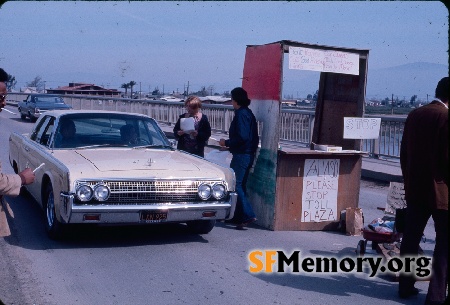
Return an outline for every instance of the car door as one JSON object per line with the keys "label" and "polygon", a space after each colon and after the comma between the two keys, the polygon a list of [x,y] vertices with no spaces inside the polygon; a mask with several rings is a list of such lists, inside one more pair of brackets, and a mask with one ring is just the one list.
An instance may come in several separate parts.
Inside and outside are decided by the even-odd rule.
{"label": "car door", "polygon": [[30,119],[31,118],[31,114],[35,111],[33,110],[35,102],[34,101],[35,98],[34,97],[30,95],[26,101],[25,106],[24,112],[26,115],[30,115]]}
{"label": "car door", "polygon": [[[30,137],[30,142],[23,145],[23,152],[24,160],[26,163],[26,167],[33,169],[37,168],[40,164],[45,163],[45,151],[49,149],[50,140],[54,129],[55,118],[51,116],[45,116],[38,124],[34,130]],[[34,183],[27,186],[28,191],[37,199],[40,198],[41,187],[41,183]],[[36,176],[35,181],[38,182],[42,181],[44,170],[38,170],[35,174]]]}

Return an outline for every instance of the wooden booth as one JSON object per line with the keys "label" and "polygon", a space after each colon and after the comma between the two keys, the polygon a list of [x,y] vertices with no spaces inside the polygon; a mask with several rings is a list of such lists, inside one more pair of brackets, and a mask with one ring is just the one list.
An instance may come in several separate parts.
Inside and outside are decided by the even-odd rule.
{"label": "wooden booth", "polygon": [[[251,171],[247,185],[248,195],[257,216],[259,225],[274,230],[333,230],[337,228],[340,218],[340,212],[349,207],[358,207],[362,158],[361,139],[345,139],[343,135],[344,125],[344,118],[363,118],[367,72],[368,50],[324,46],[284,40],[263,45],[249,45],[246,50],[242,86],[247,91],[252,102],[250,106],[260,126],[261,144],[255,164]],[[283,63],[288,52],[289,69],[311,70],[320,72],[318,99],[316,107],[311,147],[294,149],[283,148],[279,149],[279,134],[283,78]]]}

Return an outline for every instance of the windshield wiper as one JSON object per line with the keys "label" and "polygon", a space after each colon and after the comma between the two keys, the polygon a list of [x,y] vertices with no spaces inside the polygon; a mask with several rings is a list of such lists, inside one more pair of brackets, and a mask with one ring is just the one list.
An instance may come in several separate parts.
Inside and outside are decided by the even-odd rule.
{"label": "windshield wiper", "polygon": [[85,146],[75,147],[75,149],[85,149],[101,147],[128,147],[128,145],[124,144],[111,144],[105,143],[107,144],[98,144]]}
{"label": "windshield wiper", "polygon": [[150,148],[168,148],[173,149],[172,146],[168,145],[143,145],[141,146],[137,146],[133,147],[133,149]]}

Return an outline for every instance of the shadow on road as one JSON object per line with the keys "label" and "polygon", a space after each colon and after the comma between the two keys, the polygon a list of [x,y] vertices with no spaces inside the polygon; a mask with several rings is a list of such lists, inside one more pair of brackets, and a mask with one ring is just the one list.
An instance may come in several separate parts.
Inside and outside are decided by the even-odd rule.
{"label": "shadow on road", "polygon": [[144,245],[150,245],[190,243],[207,243],[208,241],[200,235],[191,233],[185,224],[132,225],[113,226],[111,225],[73,225],[69,226],[69,230],[64,239],[60,241],[50,240],[45,231],[44,220],[45,222],[44,213],[35,200],[28,193],[24,192],[20,196],[14,198],[6,197],[10,212],[6,214],[11,235],[4,237],[5,241],[12,245],[29,249],[37,250],[77,248],[130,247]]}

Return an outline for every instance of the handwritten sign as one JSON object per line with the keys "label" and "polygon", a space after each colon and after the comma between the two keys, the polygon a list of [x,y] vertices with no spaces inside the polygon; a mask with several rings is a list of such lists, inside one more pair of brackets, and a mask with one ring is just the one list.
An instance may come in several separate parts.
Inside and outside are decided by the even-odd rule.
{"label": "handwritten sign", "polygon": [[337,218],[337,204],[338,184],[340,160],[338,159],[306,159],[305,163],[303,180],[302,209],[301,222],[312,222],[335,221]]}
{"label": "handwritten sign", "polygon": [[381,122],[381,118],[360,118],[344,117],[344,130],[343,139],[378,139],[379,135],[380,128]]}
{"label": "handwritten sign", "polygon": [[359,75],[359,54],[345,52],[332,50],[325,50],[297,47],[289,47],[289,69],[307,70],[323,72],[329,72],[346,74]]}
{"label": "handwritten sign", "polygon": [[390,184],[387,198],[387,202],[385,210],[386,214],[387,213],[395,214],[397,208],[398,209],[406,208],[405,192],[403,183],[394,182],[390,182]]}

